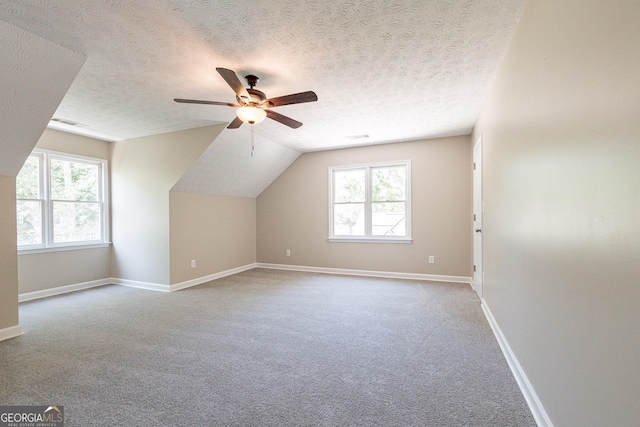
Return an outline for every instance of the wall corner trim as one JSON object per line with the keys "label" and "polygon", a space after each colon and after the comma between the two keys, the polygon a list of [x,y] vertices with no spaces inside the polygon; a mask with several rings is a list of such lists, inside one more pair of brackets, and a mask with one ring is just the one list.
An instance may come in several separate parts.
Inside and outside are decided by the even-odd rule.
{"label": "wall corner trim", "polygon": [[17,337],[23,334],[23,331],[20,325],[14,325],[16,326],[7,327],[9,328],[0,329],[0,341],[2,341]]}
{"label": "wall corner trim", "polygon": [[522,392],[536,422],[539,427],[554,427],[550,419],[530,382],[507,341],[491,312],[485,300],[482,298],[481,306],[498,342],[512,372]]}
{"label": "wall corner trim", "polygon": [[170,292],[172,292],[195,286],[214,280],[239,273],[256,268],[257,264],[253,263],[247,265],[204,276],[197,278],[170,285]]}
{"label": "wall corner trim", "polygon": [[471,284],[471,277],[463,276],[434,275],[426,274],[376,271],[318,267],[290,265],[282,264],[257,263],[255,267],[260,268],[297,271],[329,274],[350,275],[373,277],[415,280],[460,283]]}

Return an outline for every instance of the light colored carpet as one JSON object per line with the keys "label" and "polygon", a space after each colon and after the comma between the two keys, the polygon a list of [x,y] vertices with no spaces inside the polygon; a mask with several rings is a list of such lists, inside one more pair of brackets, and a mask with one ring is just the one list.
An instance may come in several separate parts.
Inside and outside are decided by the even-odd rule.
{"label": "light colored carpet", "polygon": [[65,405],[66,426],[511,426],[536,425],[480,308],[479,301],[468,285],[368,278],[256,269],[170,294],[113,286],[109,286],[21,304],[19,317],[26,335],[0,343],[0,405]]}

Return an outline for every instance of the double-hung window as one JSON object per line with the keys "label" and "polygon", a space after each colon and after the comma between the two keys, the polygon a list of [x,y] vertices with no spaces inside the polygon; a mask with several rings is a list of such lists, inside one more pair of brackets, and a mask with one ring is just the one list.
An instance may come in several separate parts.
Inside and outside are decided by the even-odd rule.
{"label": "double-hung window", "polygon": [[107,170],[106,160],[83,157],[48,151],[34,150],[23,166],[16,179],[18,250],[46,250],[56,248],[65,248],[108,243]]}
{"label": "double-hung window", "polygon": [[366,165],[329,167],[329,241],[396,242],[411,242],[410,197],[410,160],[401,162],[370,164]]}

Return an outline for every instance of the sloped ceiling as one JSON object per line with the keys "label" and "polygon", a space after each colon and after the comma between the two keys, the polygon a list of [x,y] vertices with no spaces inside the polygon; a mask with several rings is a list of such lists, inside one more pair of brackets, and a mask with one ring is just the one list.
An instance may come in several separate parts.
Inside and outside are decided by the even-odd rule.
{"label": "sloped ceiling", "polygon": [[270,184],[299,156],[300,152],[260,136],[254,135],[255,150],[251,151],[251,135],[249,130],[245,128],[234,130],[224,129],[197,161],[182,177],[173,187],[172,191],[190,192],[241,197],[256,197]]}
{"label": "sloped ceiling", "polygon": [[[125,139],[229,121],[235,116],[231,107],[176,104],[171,100],[176,97],[234,102],[234,94],[214,69],[221,66],[235,70],[242,76],[251,73],[260,76],[258,88],[271,97],[314,89],[320,99],[316,103],[278,107],[277,111],[305,123],[297,131],[270,120],[255,127],[256,135],[301,152],[348,146],[464,134],[470,134],[495,71],[506,50],[526,0],[258,0],[242,2],[235,0],[71,0],[3,0],[0,4],[0,19],[51,41],[87,55],[88,59],[55,113],[55,117],[80,123],[74,127],[58,124],[56,128],[112,140]],[[33,97],[40,93],[45,84],[33,89]],[[43,80],[56,86],[59,80]],[[358,135],[369,135],[360,139],[349,138]]]}
{"label": "sloped ceiling", "polygon": [[34,35],[0,20],[0,88],[0,175],[15,176],[35,145],[77,74],[85,60],[85,56]]}

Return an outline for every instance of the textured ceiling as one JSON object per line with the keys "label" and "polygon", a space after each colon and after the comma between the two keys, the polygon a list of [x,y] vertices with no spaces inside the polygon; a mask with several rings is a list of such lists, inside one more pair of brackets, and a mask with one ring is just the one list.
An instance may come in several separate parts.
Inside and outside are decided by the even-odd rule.
{"label": "textured ceiling", "polygon": [[73,81],[85,60],[85,56],[65,48],[4,22],[0,21],[0,86],[0,175],[9,176],[16,176]]}
{"label": "textured ceiling", "polygon": [[[226,0],[1,0],[0,19],[87,56],[86,61],[54,116],[82,124],[74,128],[59,127],[90,135],[117,140],[189,128],[233,120],[234,110],[228,107],[178,104],[171,101],[175,97],[235,102],[234,94],[214,69],[219,66],[236,70],[242,76],[251,73],[260,76],[258,88],[271,97],[309,90],[317,92],[319,102],[278,107],[274,110],[305,123],[297,131],[270,120],[255,127],[255,134],[303,152],[337,147],[435,137],[470,133],[496,69],[506,50],[526,0],[260,0],[248,1]],[[347,137],[365,134],[370,138],[353,139]]]}
{"label": "textured ceiling", "polygon": [[173,187],[172,191],[190,192],[231,196],[255,198],[271,183],[301,154],[297,151],[259,136],[255,134],[255,150],[251,156],[250,131],[242,127],[234,130],[225,129]]}

